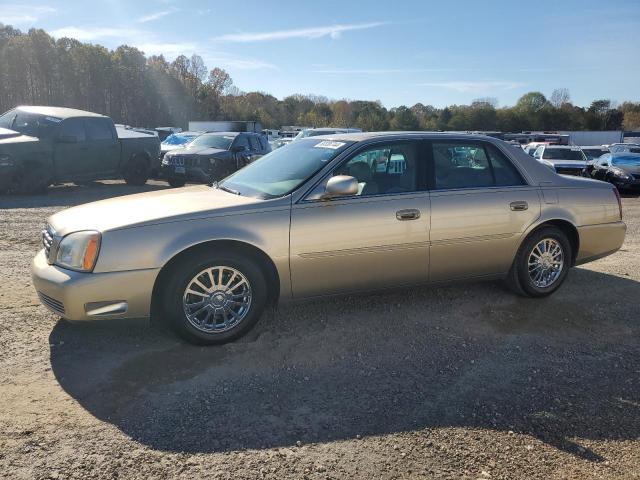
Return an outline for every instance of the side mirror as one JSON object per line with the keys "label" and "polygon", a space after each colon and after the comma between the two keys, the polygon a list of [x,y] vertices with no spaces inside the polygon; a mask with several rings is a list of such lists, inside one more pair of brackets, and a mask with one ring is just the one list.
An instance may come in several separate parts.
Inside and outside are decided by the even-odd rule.
{"label": "side mirror", "polygon": [[324,198],[332,198],[346,196],[352,196],[358,194],[358,183],[355,177],[344,175],[339,175],[330,178],[327,183],[323,197]]}
{"label": "side mirror", "polygon": [[73,135],[60,135],[58,138],[58,142],[61,143],[78,143],[79,140],[77,136]]}
{"label": "side mirror", "polygon": [[233,153],[238,153],[246,151],[246,146],[242,145],[239,145],[232,147],[232,149],[231,149]]}

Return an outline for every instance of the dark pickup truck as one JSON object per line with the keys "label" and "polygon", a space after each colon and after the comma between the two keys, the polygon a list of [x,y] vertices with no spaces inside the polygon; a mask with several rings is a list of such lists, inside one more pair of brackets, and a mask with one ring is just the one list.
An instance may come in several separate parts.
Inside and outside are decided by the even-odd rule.
{"label": "dark pickup truck", "polygon": [[142,133],[132,130],[116,128],[112,119],[106,116],[74,109],[54,107],[22,106],[5,113],[0,118],[0,192],[30,193],[42,191],[49,185],[64,182],[85,183],[93,180],[123,178],[128,184],[139,185],[145,184],[152,172],[160,170],[159,160],[160,142],[157,136]]}

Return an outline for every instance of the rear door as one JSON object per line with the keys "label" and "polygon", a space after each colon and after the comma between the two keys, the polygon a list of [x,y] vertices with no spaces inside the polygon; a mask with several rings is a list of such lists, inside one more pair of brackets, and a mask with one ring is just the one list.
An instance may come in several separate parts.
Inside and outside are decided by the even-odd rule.
{"label": "rear door", "polygon": [[88,160],[94,166],[96,175],[107,175],[114,174],[118,169],[120,158],[120,144],[116,136],[116,133],[110,120],[105,118],[86,118],[85,125],[87,137],[88,155]]}
{"label": "rear door", "polygon": [[506,273],[510,269],[521,234],[540,216],[540,202],[537,188],[527,184],[523,176],[505,154],[489,142],[477,141],[443,141],[432,141],[431,215],[430,280],[436,282]]}
{"label": "rear door", "polygon": [[[428,192],[422,174],[426,166],[420,141],[397,141],[368,147],[356,153],[331,172],[314,191],[291,207],[290,263],[293,294],[296,298],[316,295],[375,289],[426,282],[428,275],[429,250],[428,246],[430,209]],[[358,193],[354,196],[323,200],[319,198],[326,182],[332,175],[347,175],[355,177],[359,184]]]}
{"label": "rear door", "polygon": [[56,172],[56,178],[59,180],[69,180],[75,178],[87,176],[94,167],[90,158],[88,146],[84,118],[68,118],[63,121],[58,131],[58,135],[55,140],[54,149],[54,164]]}

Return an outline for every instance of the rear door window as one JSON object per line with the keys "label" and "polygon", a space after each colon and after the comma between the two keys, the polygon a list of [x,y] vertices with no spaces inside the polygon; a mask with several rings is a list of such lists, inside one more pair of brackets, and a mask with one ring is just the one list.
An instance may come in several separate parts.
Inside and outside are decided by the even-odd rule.
{"label": "rear door window", "polygon": [[261,149],[260,145],[258,141],[257,137],[256,137],[252,135],[248,137],[250,145],[252,151],[260,151]]}
{"label": "rear door window", "polygon": [[86,136],[84,119],[80,118],[70,118],[63,122],[60,134],[62,136],[76,137],[77,142],[86,142]]}
{"label": "rear door window", "polygon": [[87,132],[87,136],[89,140],[98,141],[113,140],[113,135],[111,126],[108,120],[100,118],[93,119],[86,119],[85,125]]}
{"label": "rear door window", "polygon": [[495,147],[474,142],[433,142],[434,179],[435,189],[452,189],[523,185],[525,182],[513,164]]}

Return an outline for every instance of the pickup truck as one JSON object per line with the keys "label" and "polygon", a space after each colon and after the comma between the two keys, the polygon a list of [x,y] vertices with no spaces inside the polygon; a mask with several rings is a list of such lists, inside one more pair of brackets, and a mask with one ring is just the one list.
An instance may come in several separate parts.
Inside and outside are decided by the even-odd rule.
{"label": "pickup truck", "polygon": [[111,118],[99,114],[68,108],[33,106],[21,106],[0,115],[0,193],[33,193],[45,190],[48,185],[66,182],[82,183],[94,180],[122,178],[130,185],[140,185],[145,184],[152,172],[160,170],[159,160],[160,142],[157,136],[130,130],[116,128]]}

